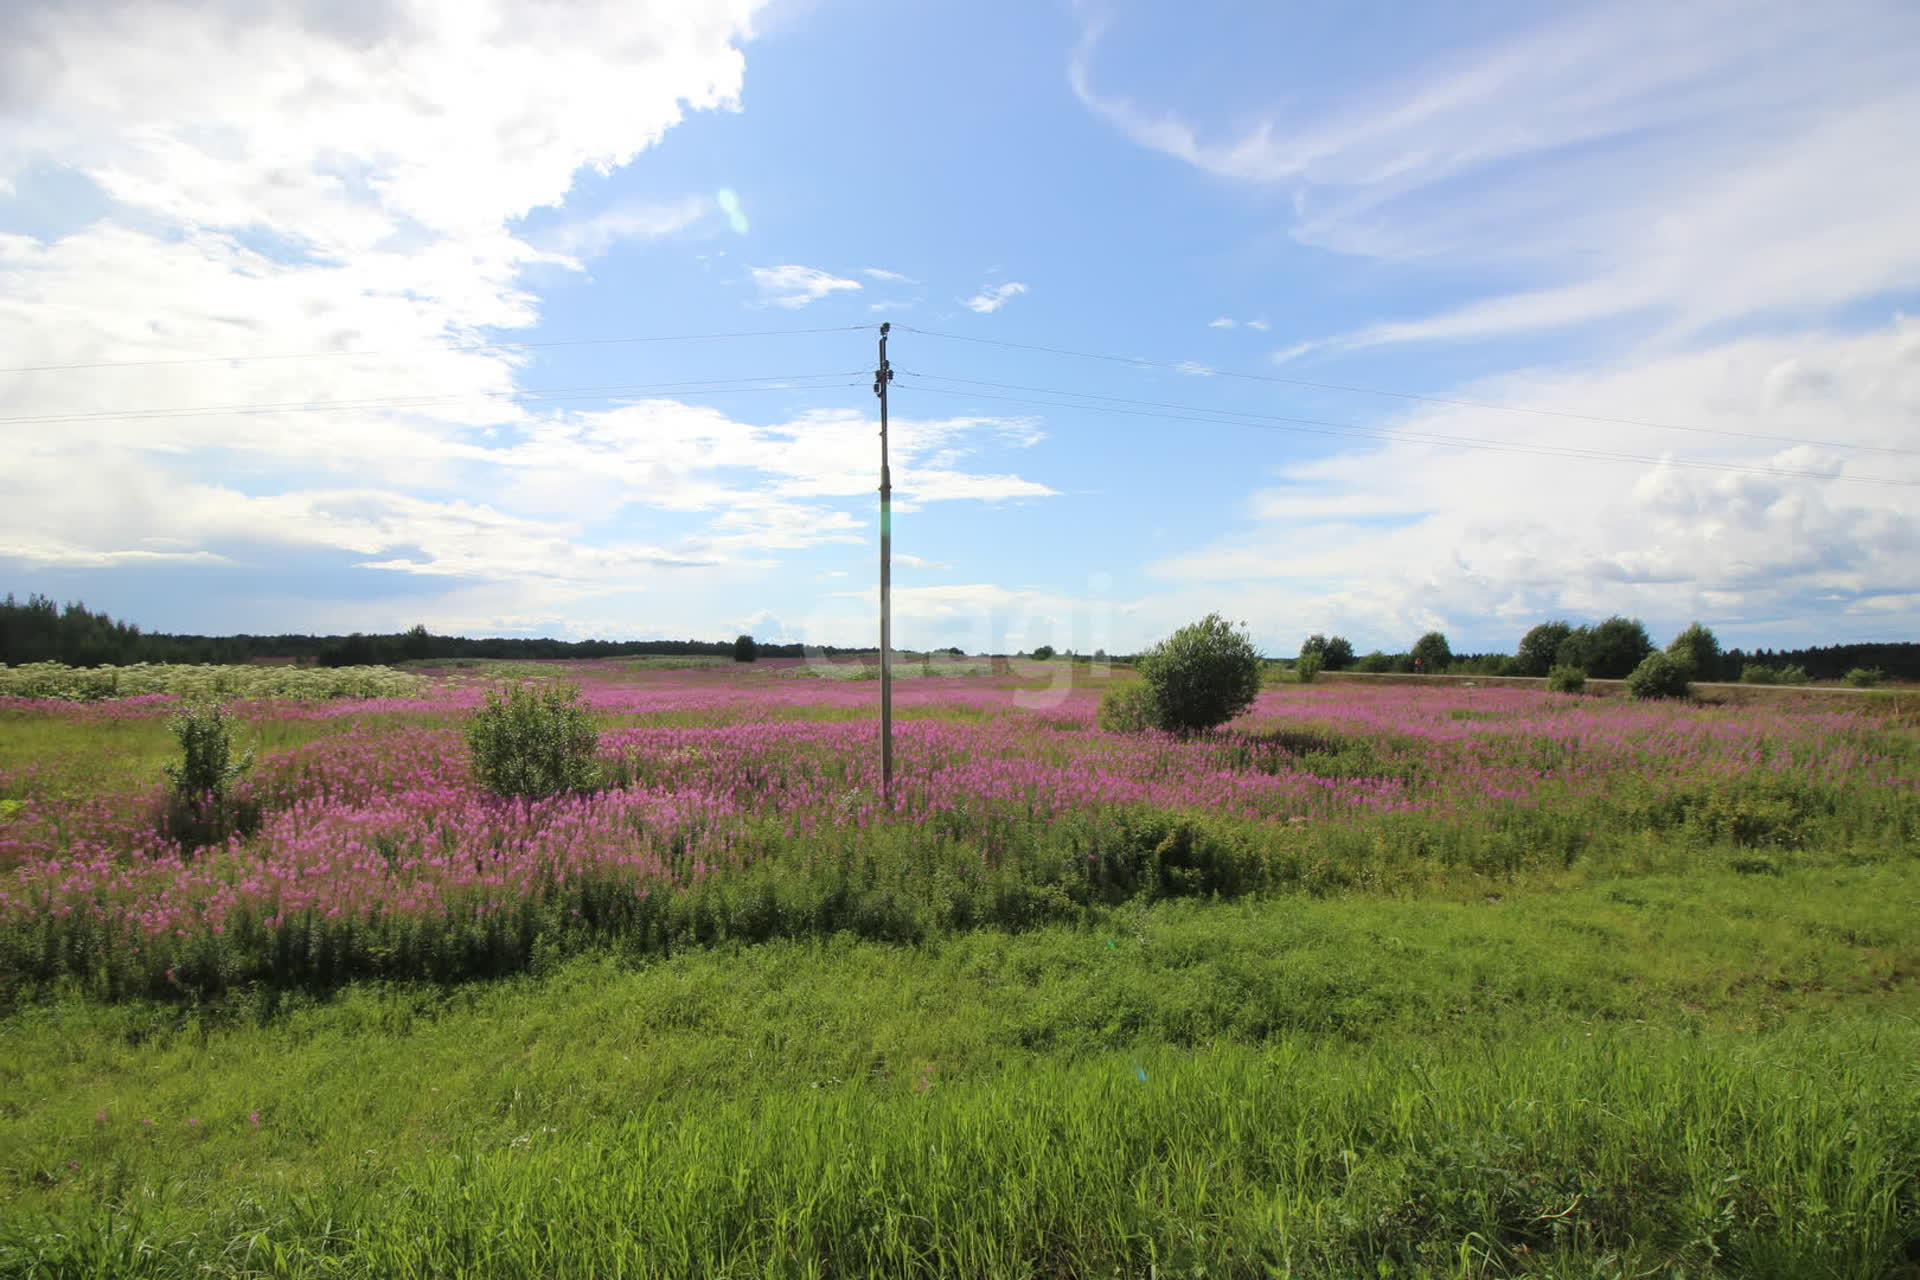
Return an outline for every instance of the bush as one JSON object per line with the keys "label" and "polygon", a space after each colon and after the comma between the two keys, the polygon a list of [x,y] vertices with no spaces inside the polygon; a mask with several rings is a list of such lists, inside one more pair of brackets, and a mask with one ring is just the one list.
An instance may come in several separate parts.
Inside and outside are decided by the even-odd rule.
{"label": "bush", "polygon": [[1796,664],[1791,664],[1782,668],[1778,672],[1778,683],[1785,685],[1805,685],[1812,683],[1812,677],[1804,666]]}
{"label": "bush", "polygon": [[1151,688],[1143,682],[1131,681],[1110,687],[1102,696],[1097,713],[1097,725],[1103,731],[1119,733],[1133,733],[1156,727],[1158,719]]}
{"label": "bush", "polygon": [[1137,668],[1151,690],[1158,726],[1171,732],[1186,734],[1209,730],[1234,718],[1251,706],[1261,687],[1262,660],[1244,631],[1237,630],[1217,613],[1182,628],[1141,657]]}
{"label": "bush", "polygon": [[736,638],[733,648],[733,660],[737,663],[752,663],[757,661],[757,643],[751,635],[742,634]]}
{"label": "bush", "polygon": [[1035,647],[1032,651],[1031,656],[1034,660],[1047,661],[1056,656],[1056,651],[1052,645],[1043,644]]}
{"label": "bush", "polygon": [[595,784],[598,736],[585,705],[579,701],[579,685],[571,683],[535,687],[516,681],[503,691],[489,690],[486,704],[469,719],[465,731],[475,778],[485,789],[502,796],[538,797],[589,789]]}
{"label": "bush", "polygon": [[1567,665],[1555,665],[1546,672],[1546,688],[1551,692],[1578,694],[1583,693],[1586,677],[1584,670],[1577,666]]}
{"label": "bush", "polygon": [[1341,671],[1353,665],[1355,656],[1352,644],[1346,638],[1337,635],[1329,638],[1322,656],[1325,670],[1332,671]]}
{"label": "bush", "polygon": [[1322,668],[1324,660],[1321,653],[1304,653],[1296,660],[1293,670],[1296,680],[1301,684],[1311,683]]}
{"label": "bush", "polygon": [[1593,677],[1611,679],[1624,678],[1636,669],[1642,661],[1655,650],[1644,626],[1639,620],[1615,615],[1595,626],[1584,638],[1584,667]]}
{"label": "bush", "polygon": [[1720,677],[1721,650],[1718,640],[1712,631],[1696,621],[1677,635],[1667,648],[1666,654],[1686,671],[1690,679],[1715,681]]}
{"label": "bush", "polygon": [[162,815],[162,834],[189,847],[222,842],[236,831],[250,828],[258,815],[234,804],[229,788],[254,764],[252,751],[234,755],[233,723],[224,705],[217,701],[188,702],[167,723],[182,751],[182,761],[163,766],[170,790]]}
{"label": "bush", "polygon": [[1855,667],[1847,672],[1843,679],[1849,686],[1860,688],[1871,688],[1881,683],[1885,677],[1884,672],[1876,668]]}
{"label": "bush", "polygon": [[1394,662],[1390,656],[1379,650],[1375,650],[1357,660],[1355,669],[1364,673],[1387,673],[1393,670]]}
{"label": "bush", "polygon": [[1569,623],[1562,621],[1549,621],[1533,627],[1521,639],[1514,660],[1516,675],[1539,676],[1547,674],[1556,663],[1561,645],[1567,641],[1573,630]]}
{"label": "bush", "polygon": [[1424,634],[1416,643],[1410,653],[1415,669],[1425,674],[1431,674],[1443,671],[1451,664],[1452,655],[1448,641],[1443,633],[1435,631]]}
{"label": "bush", "polygon": [[1691,694],[1687,668],[1667,654],[1655,652],[1644,658],[1627,677],[1628,694],[1637,699],[1653,699],[1686,698]]}
{"label": "bush", "polygon": [[1764,685],[1771,685],[1779,683],[1779,676],[1774,668],[1760,663],[1747,663],[1741,671],[1740,682],[1745,684]]}

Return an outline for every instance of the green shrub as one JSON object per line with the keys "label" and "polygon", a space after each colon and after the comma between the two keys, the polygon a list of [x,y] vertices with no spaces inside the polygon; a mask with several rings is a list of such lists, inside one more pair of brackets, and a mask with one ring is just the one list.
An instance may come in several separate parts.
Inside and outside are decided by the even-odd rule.
{"label": "green shrub", "polygon": [[1757,662],[1751,662],[1744,665],[1740,675],[1740,682],[1745,684],[1764,685],[1771,685],[1779,683],[1778,674],[1774,668]]}
{"label": "green shrub", "polygon": [[1568,665],[1555,665],[1546,672],[1546,686],[1548,691],[1555,692],[1577,694],[1583,693],[1586,677],[1584,670],[1578,666]]}
{"label": "green shrub", "polygon": [[163,766],[170,789],[162,810],[161,833],[191,848],[223,841],[236,831],[250,830],[257,820],[257,811],[235,803],[229,789],[255,762],[251,750],[235,755],[232,720],[224,705],[216,701],[188,701],[167,723],[182,751],[182,760]]}
{"label": "green shrub", "polygon": [[1035,647],[1032,651],[1031,656],[1034,660],[1045,661],[1051,660],[1056,654],[1054,646],[1044,644]]}
{"label": "green shrub", "polygon": [[489,791],[502,796],[538,797],[592,788],[597,778],[595,755],[599,740],[586,706],[580,702],[577,682],[538,687],[515,681],[503,691],[489,690],[486,704],[469,719],[465,732],[476,780]]}
{"label": "green shrub", "polygon": [[1341,636],[1336,635],[1330,638],[1322,655],[1325,670],[1338,671],[1346,669],[1353,664],[1355,656],[1351,642]]}
{"label": "green shrub", "polygon": [[1664,699],[1689,697],[1691,693],[1688,667],[1664,653],[1654,652],[1646,656],[1626,678],[1629,694],[1636,699]]}
{"label": "green shrub", "polygon": [[1158,718],[1151,687],[1141,681],[1130,681],[1109,688],[1102,696],[1097,713],[1097,725],[1103,731],[1121,733],[1139,732],[1157,726]]}
{"label": "green shrub", "polygon": [[1857,667],[1847,672],[1844,679],[1849,686],[1860,688],[1871,688],[1881,683],[1885,678],[1883,670]]}
{"label": "green shrub", "polygon": [[1354,669],[1364,673],[1387,673],[1393,670],[1394,663],[1390,656],[1379,650],[1375,650],[1358,659]]}
{"label": "green shrub", "polygon": [[1452,653],[1446,636],[1439,631],[1425,633],[1414,645],[1410,655],[1417,670],[1424,674],[1432,674],[1445,671],[1452,664]]}
{"label": "green shrub", "polygon": [[1785,685],[1805,685],[1812,683],[1812,677],[1804,666],[1796,664],[1791,664],[1780,669],[1778,673],[1778,683]]}
{"label": "green shrub", "polygon": [[1690,679],[1712,681],[1720,678],[1721,648],[1717,638],[1712,631],[1696,621],[1677,635],[1667,648],[1667,656],[1682,666]]}
{"label": "green shrub", "polygon": [[733,660],[737,663],[754,663],[757,659],[757,643],[751,635],[743,634],[737,637],[733,647]]}
{"label": "green shrub", "polygon": [[1301,684],[1311,683],[1323,667],[1324,659],[1320,653],[1306,653],[1297,659],[1293,669],[1296,680]]}
{"label": "green shrub", "polygon": [[1235,628],[1218,614],[1210,614],[1202,620],[1181,628],[1140,658],[1137,668],[1151,690],[1160,728],[1185,735],[1210,730],[1242,713],[1253,703],[1261,687],[1262,660],[1245,632]]}

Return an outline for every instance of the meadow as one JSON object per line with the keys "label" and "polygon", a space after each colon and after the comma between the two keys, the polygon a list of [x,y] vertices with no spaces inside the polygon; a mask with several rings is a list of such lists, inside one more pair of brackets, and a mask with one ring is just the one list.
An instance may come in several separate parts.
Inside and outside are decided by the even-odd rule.
{"label": "meadow", "polygon": [[224,844],[187,851],[158,835],[172,696],[0,699],[0,1276],[1823,1276],[1920,1277],[1920,719],[1899,698],[1699,706],[1416,683],[1276,685],[1227,730],[1192,740],[1099,732],[1093,711],[1111,672],[1081,664],[927,668],[896,686],[896,785],[880,795],[872,683],[794,663],[670,665],[614,661],[513,667],[578,682],[600,728],[601,789],[537,802],[491,798],[472,785],[460,731],[498,670],[421,668],[356,698],[260,689],[233,706],[260,758],[236,792],[259,821]]}

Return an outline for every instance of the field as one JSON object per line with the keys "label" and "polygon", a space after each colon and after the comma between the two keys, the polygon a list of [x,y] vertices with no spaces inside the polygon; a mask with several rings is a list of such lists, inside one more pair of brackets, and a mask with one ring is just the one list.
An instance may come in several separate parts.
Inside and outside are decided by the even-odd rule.
{"label": "field", "polygon": [[[1920,721],[1900,697],[1654,705],[1507,688],[1354,682],[1275,685],[1227,731],[1191,741],[1098,732],[1093,710],[1112,673],[1083,664],[926,665],[895,687],[897,780],[890,801],[878,792],[874,685],[855,670],[619,661],[420,670],[364,699],[273,690],[234,705],[260,760],[237,793],[258,824],[225,844],[188,853],[157,835],[170,698],[0,699],[0,1276],[677,1276],[1920,1277]],[[471,784],[460,728],[496,674],[577,678],[600,726],[603,790],[535,803],[491,799]]]}

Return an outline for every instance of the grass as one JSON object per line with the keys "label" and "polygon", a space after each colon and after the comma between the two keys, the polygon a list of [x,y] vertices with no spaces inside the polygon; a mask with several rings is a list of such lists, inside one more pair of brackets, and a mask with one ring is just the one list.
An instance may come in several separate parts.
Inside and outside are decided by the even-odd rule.
{"label": "grass", "polygon": [[1089,928],[962,936],[914,949],[837,939],[696,952],[637,967],[588,957],[535,977],[452,988],[380,986],[272,1008],[54,1002],[14,1016],[0,1041],[8,1119],[0,1147],[15,1212],[0,1237],[0,1272],[32,1255],[44,1274],[184,1274],[254,1265],[285,1275],[1066,1274],[1352,1275],[1616,1275],[1672,1266],[1689,1275],[1892,1276],[1920,1210],[1920,1007],[1911,983],[1920,948],[1909,922],[1920,866],[1898,864],[1760,877],[1723,873],[1466,904],[1349,900],[1123,908]]}
{"label": "grass", "polygon": [[[1545,802],[1284,822],[1128,807],[1030,817],[985,810],[797,831],[762,813],[734,833],[733,860],[642,920],[616,886],[577,882],[473,950],[432,982],[372,924],[355,924],[364,971],[254,976],[229,968],[242,943],[221,940],[214,971],[155,972],[104,1001],[83,930],[48,926],[72,950],[30,980],[24,926],[0,941],[0,1109],[0,1277],[595,1277],[628,1276],[1722,1277],[1914,1280],[1920,1273],[1920,850],[1910,795],[1920,744],[1899,718],[1868,715],[1805,739],[1794,727],[1674,770],[1667,728],[1613,741],[1611,719],[1559,734],[1564,712],[1493,700],[1430,709],[1431,726],[1282,714],[1165,757],[1184,771],[1428,788],[1482,764],[1549,787]],[[172,744],[159,721],[3,712],[0,778],[33,777],[34,794],[152,784]],[[701,726],[833,722],[862,714],[829,688],[818,703],[621,714],[692,735],[627,780],[666,795],[723,779]],[[1113,743],[1061,713],[1004,713],[978,699],[911,707],[913,717],[1006,729],[1028,760],[1097,760]],[[338,745],[399,741],[401,763],[426,754],[452,721],[431,708],[368,718]],[[286,763],[347,722],[318,717],[259,724]],[[1655,753],[1586,791],[1552,792],[1601,749]],[[745,759],[763,791],[844,761],[763,754]],[[1674,710],[1713,736],[1745,731],[1742,711]],[[1823,770],[1819,752],[1878,763]]]}

